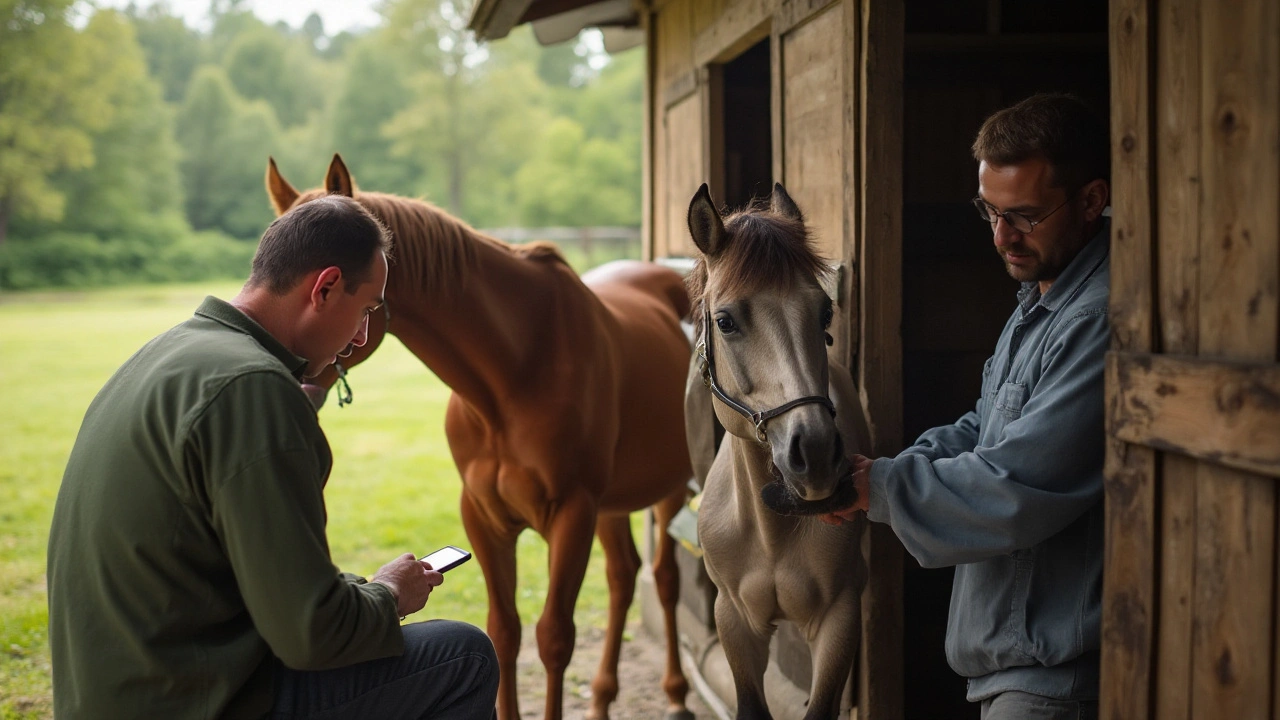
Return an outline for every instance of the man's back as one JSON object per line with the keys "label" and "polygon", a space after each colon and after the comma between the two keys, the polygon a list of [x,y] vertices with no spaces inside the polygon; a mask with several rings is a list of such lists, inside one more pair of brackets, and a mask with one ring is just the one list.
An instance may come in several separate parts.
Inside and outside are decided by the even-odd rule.
{"label": "man's back", "polygon": [[[277,441],[307,445],[317,498],[331,460],[313,413],[281,357],[274,356],[255,338],[206,315],[198,315],[149,342],[115,374],[90,405],[67,466],[54,515],[49,544],[49,595],[56,709],[60,717],[125,715],[165,717],[261,716],[270,708],[268,648],[254,627],[223,544],[215,485],[235,472],[225,465],[272,454]],[[262,413],[231,415],[245,394],[258,397]],[[241,447],[233,456],[218,452],[227,445]]]}

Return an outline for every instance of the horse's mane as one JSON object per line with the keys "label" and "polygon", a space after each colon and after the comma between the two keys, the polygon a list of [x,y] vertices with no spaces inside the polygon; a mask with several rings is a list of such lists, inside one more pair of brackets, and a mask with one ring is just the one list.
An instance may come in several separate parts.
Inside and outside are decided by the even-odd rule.
{"label": "horse's mane", "polygon": [[[535,262],[548,261],[568,264],[555,244],[541,241],[516,245],[505,243],[475,230],[466,223],[427,201],[384,193],[357,191],[354,198],[391,230],[393,237],[393,265],[402,273],[407,273],[412,286],[433,292],[464,282],[476,265],[480,247],[489,246]],[[312,190],[301,197],[298,202],[304,202],[325,193]]]}
{"label": "horse's mane", "polygon": [[[789,290],[798,278],[820,278],[832,272],[830,266],[812,247],[810,234],[802,219],[796,219],[770,210],[762,203],[731,213],[724,221],[725,230],[724,247],[715,257],[720,291],[728,295],[745,296],[767,289]],[[692,317],[697,318],[703,314],[708,275],[706,257],[699,257],[686,281],[693,306]]]}

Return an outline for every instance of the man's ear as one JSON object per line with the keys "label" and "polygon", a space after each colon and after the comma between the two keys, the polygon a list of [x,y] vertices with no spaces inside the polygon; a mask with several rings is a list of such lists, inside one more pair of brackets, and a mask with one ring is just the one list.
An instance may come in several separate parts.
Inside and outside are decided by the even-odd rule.
{"label": "man's ear", "polygon": [[318,272],[311,284],[309,300],[313,309],[321,309],[332,297],[334,292],[339,292],[342,276],[341,270],[336,266],[330,266]]}
{"label": "man's ear", "polygon": [[1109,201],[1109,186],[1106,180],[1096,178],[1081,189],[1081,196],[1085,199],[1084,210],[1084,218],[1086,222],[1092,222],[1101,216]]}

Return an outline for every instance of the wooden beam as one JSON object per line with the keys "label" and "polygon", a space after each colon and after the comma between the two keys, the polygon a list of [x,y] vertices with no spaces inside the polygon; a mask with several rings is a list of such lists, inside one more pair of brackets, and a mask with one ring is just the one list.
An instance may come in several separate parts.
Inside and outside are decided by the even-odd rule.
{"label": "wooden beam", "polygon": [[1250,364],[1219,362],[1201,358],[1120,352],[1108,354],[1108,377],[1113,379],[1107,417],[1114,436],[1125,441],[1265,475],[1280,477],[1280,364]]}
{"label": "wooden beam", "polygon": [[[1153,240],[1151,166],[1152,119],[1150,94],[1152,51],[1151,0],[1111,0],[1110,7],[1111,124],[1113,197],[1112,233],[1110,314],[1114,349],[1147,352],[1152,349]],[[1104,469],[1106,502],[1103,598],[1100,717],[1104,720],[1141,720],[1151,717],[1153,638],[1155,627],[1156,503],[1155,498],[1156,468],[1154,451],[1115,439],[1109,427]],[[1107,383],[1108,398],[1113,391],[1111,382]]]}
{"label": "wooden beam", "polygon": [[815,17],[837,0],[783,0],[777,11],[774,21],[780,33],[786,33]]}
{"label": "wooden beam", "polygon": [[694,62],[696,66],[727,62],[770,35],[771,21],[778,6],[782,0],[739,0],[732,10],[724,12],[709,26],[697,34],[694,40]]}

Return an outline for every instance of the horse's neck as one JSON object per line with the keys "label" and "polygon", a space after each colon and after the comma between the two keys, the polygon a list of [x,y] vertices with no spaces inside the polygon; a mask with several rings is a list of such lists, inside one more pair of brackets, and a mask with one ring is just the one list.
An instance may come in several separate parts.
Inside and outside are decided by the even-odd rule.
{"label": "horse's neck", "polygon": [[484,415],[496,416],[499,400],[510,399],[527,380],[525,371],[532,355],[551,353],[552,325],[558,320],[550,305],[563,280],[561,273],[539,261],[526,260],[500,246],[477,240],[477,263],[451,287],[428,292],[404,268],[388,282],[388,301],[392,314],[391,331],[446,384]]}
{"label": "horse's neck", "polygon": [[761,490],[773,480],[771,451],[754,441],[741,438],[727,433],[724,440],[731,443],[732,477],[737,510],[743,527],[750,528],[750,532],[759,533],[767,548],[780,536],[792,533],[800,519],[779,515],[766,507],[761,498]]}

